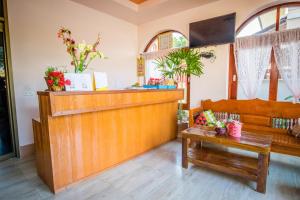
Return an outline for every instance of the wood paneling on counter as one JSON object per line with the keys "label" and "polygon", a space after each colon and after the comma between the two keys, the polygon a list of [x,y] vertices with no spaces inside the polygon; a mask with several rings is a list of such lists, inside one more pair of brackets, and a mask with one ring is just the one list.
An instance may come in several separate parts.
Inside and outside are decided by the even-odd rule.
{"label": "wood paneling on counter", "polygon": [[[176,123],[177,103],[179,99],[183,98],[183,90],[177,90],[160,91],[156,90],[136,91],[126,90],[128,91],[71,93],[65,92],[39,92],[40,114],[40,132],[35,130],[35,139],[37,155],[37,163],[38,173],[54,193],[68,185],[79,180],[97,173],[136,156],[157,146],[176,138]],[[36,127],[35,121],[33,126]]]}

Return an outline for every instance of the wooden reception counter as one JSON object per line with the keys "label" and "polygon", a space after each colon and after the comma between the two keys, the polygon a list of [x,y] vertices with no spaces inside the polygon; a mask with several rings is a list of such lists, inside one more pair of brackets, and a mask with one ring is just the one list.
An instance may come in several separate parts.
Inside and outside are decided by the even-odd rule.
{"label": "wooden reception counter", "polygon": [[176,120],[177,104],[178,100],[183,98],[183,90],[120,90],[116,91],[86,92],[38,92],[40,117],[40,120],[33,120],[34,137],[36,152],[37,169],[39,175],[54,193],[70,184],[88,177],[136,156],[166,142],[176,138]]}

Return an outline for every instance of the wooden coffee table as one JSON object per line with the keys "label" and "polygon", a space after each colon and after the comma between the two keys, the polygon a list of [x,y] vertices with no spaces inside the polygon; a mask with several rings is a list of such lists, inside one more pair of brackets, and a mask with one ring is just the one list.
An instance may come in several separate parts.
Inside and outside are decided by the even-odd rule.
{"label": "wooden coffee table", "polygon": [[[257,192],[266,193],[266,184],[270,157],[270,153],[272,140],[272,136],[252,133],[248,132],[242,132],[241,138],[235,138],[228,136],[217,136],[215,131],[209,131],[198,128],[188,128],[182,132],[182,168],[188,168],[188,161],[199,166],[205,167],[219,171],[233,175],[239,176],[257,182]],[[210,143],[217,145],[245,150],[257,153],[258,154],[258,158],[248,156],[234,153],[218,149],[220,148],[205,147],[202,145],[192,149],[189,144],[190,140],[195,141]]]}

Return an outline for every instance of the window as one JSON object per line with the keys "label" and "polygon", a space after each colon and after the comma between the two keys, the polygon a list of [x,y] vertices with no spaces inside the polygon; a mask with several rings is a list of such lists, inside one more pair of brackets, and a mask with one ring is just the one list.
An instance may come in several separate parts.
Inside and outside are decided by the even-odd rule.
{"label": "window", "polygon": [[279,30],[283,30],[290,29],[299,28],[300,26],[300,4],[299,6],[283,7],[280,8],[280,25]]}
{"label": "window", "polygon": [[263,14],[259,15],[253,19],[248,22],[245,26],[237,35],[237,37],[242,37],[259,34],[269,32],[275,31],[276,21],[276,9],[273,9]]}
{"label": "window", "polygon": [[[170,48],[176,48],[187,47],[188,45],[188,41],[186,37],[182,34],[178,32],[174,31],[166,31],[168,32],[164,32],[157,35],[149,42],[144,51],[145,52],[153,52],[161,50],[164,50],[158,47],[161,45],[162,41],[160,40],[159,42],[159,38],[164,35],[170,36],[170,39],[171,43]],[[165,36],[164,38],[166,38]]]}
{"label": "window", "polygon": [[[172,31],[168,31],[159,34],[154,37],[147,46],[145,50],[145,52],[150,53],[150,52],[154,53],[159,51],[171,49],[176,48],[187,47],[188,45],[188,41],[184,35],[178,32]],[[159,56],[160,58],[160,54],[157,55],[153,55],[151,59],[146,59],[145,70],[146,74],[145,75],[146,82],[147,81],[151,78],[161,78],[161,74],[156,68],[155,61]]]}
{"label": "window", "polygon": [[[145,80],[147,83],[150,78],[161,78],[161,73],[157,70],[155,60],[168,54],[172,49],[179,48],[187,47],[188,45],[188,41],[186,37],[181,33],[176,31],[166,31],[159,34],[152,38],[153,39],[149,42],[144,51],[145,63]],[[189,85],[188,78],[184,81],[186,81],[185,96],[184,102],[185,104],[184,108],[188,110],[189,104],[189,89],[190,91]]]}
{"label": "window", "polygon": [[[242,24],[237,31],[237,37],[242,37],[261,34],[265,33],[285,30],[289,29],[300,28],[300,3],[286,3],[277,5],[263,10],[251,17]],[[257,98],[268,100],[287,101],[292,101],[294,98],[289,98],[291,95],[291,93],[282,78],[281,78],[277,68],[274,55],[271,55],[271,61],[267,71],[263,82],[257,94]],[[233,45],[230,49],[230,56],[231,58],[229,74],[229,99],[244,99],[246,98],[242,89],[236,80],[236,76],[235,63],[232,59],[234,55]],[[273,50],[271,54],[274,54]]]}
{"label": "window", "polygon": [[[300,28],[300,4],[299,6],[281,7],[280,10],[280,23],[279,30],[285,30],[297,28]],[[284,81],[280,76],[278,79],[278,85],[277,100],[280,101],[293,101],[292,94]],[[286,70],[291,70],[287,68]]]}

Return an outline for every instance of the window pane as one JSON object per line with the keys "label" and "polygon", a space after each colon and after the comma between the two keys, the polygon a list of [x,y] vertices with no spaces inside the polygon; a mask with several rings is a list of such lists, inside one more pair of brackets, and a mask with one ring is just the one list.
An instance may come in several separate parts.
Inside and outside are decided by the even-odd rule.
{"label": "window pane", "polygon": [[155,60],[147,60],[145,64],[146,72],[145,77],[146,75],[146,81],[147,81],[151,78],[161,78],[161,72],[158,70],[157,69],[155,62]]}
{"label": "window pane", "polygon": [[280,10],[280,30],[282,30],[298,28],[300,27],[300,6],[296,6],[298,7],[282,7]]}
{"label": "window pane", "polygon": [[151,52],[158,51],[158,39],[155,39],[151,44],[148,49],[147,52]]}
{"label": "window pane", "polygon": [[292,96],[292,93],[291,93],[283,79],[279,79],[278,82],[278,88],[277,97],[277,101],[287,101],[292,102],[294,100]]}
{"label": "window pane", "polygon": [[238,34],[237,37],[243,37],[258,34],[275,31],[276,27],[276,9],[274,9],[258,16],[253,19],[245,26],[242,29]]}
{"label": "window pane", "polygon": [[[269,93],[269,89],[270,81],[271,80],[265,79],[262,84],[258,92],[257,93],[256,99],[257,98],[265,100],[268,100]],[[238,88],[237,99],[247,99],[247,97],[246,97],[244,92],[241,86],[238,83]]]}
{"label": "window pane", "polygon": [[[170,31],[157,36],[155,40],[153,40],[148,49],[147,52],[154,52],[153,54],[158,51],[159,51],[159,46],[161,46],[163,45],[158,43],[162,40],[162,38],[158,39],[160,35],[161,36],[168,36],[168,33],[171,37],[172,42],[170,43],[171,48],[175,48],[186,47],[188,46],[188,41],[185,36],[177,32],[174,32]],[[150,60],[146,60],[145,67],[145,75],[146,81],[147,83],[150,78],[161,78],[161,74],[157,69],[155,63],[156,58],[154,58]]]}
{"label": "window pane", "polygon": [[188,41],[182,34],[175,32],[173,34],[173,48],[187,47],[188,45]]}
{"label": "window pane", "polygon": [[[267,100],[269,99],[269,95],[270,79],[270,74],[271,64],[268,68],[267,73],[266,71],[265,77],[257,93],[256,98],[263,99],[263,100]],[[245,94],[243,90],[243,89],[240,84],[238,84],[237,99],[248,99]]]}

